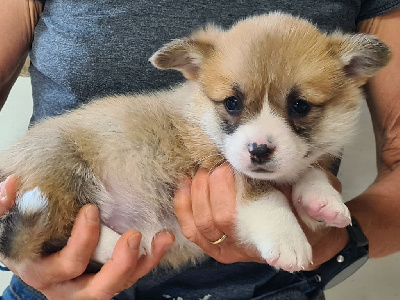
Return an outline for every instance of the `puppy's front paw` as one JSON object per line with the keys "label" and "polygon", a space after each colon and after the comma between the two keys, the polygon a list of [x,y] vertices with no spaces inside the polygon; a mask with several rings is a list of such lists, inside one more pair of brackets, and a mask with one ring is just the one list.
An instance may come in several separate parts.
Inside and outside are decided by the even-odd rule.
{"label": "puppy's front paw", "polygon": [[266,234],[265,240],[256,243],[256,247],[260,252],[261,256],[265,259],[268,264],[278,269],[282,269],[291,272],[299,271],[303,270],[312,263],[312,250],[310,245],[308,242],[306,237],[300,228],[298,230],[282,232],[279,236],[270,233]]}
{"label": "puppy's front paw", "polygon": [[258,249],[262,258],[271,265],[277,268],[292,272],[303,270],[311,263],[312,255],[312,249],[307,239],[291,209],[286,198],[279,192],[275,192],[264,196],[264,198],[244,205],[238,205],[237,224],[238,236],[243,243],[254,246]]}
{"label": "puppy's front paw", "polygon": [[297,211],[302,220],[311,228],[316,228],[325,223],[330,226],[339,227],[345,227],[351,223],[351,218],[350,213],[346,205],[343,203],[341,195],[328,183],[324,184],[308,184],[303,182],[303,183],[295,186],[293,190],[293,201]]}

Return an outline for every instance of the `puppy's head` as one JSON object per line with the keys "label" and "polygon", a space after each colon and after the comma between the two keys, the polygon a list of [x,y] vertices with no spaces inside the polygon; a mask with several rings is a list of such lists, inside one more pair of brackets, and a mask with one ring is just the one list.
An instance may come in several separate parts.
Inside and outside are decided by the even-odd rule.
{"label": "puppy's head", "polygon": [[222,151],[230,163],[239,171],[255,178],[274,180],[292,180],[305,168],[325,154],[337,155],[349,138],[356,119],[359,103],[362,98],[361,86],[381,68],[386,65],[390,57],[390,50],[374,36],[360,34],[348,35],[337,33],[330,35],[323,34],[308,22],[288,15],[276,13],[247,19],[238,23],[227,31],[211,26],[196,32],[190,37],[173,41],[156,52],[150,60],[159,69],[177,69],[189,80],[196,83],[193,112],[203,129]]}

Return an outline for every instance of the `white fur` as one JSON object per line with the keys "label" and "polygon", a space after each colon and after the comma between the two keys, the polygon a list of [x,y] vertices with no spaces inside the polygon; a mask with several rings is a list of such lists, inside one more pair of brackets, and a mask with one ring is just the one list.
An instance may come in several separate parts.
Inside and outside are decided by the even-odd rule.
{"label": "white fur", "polygon": [[45,209],[48,205],[48,199],[42,194],[41,190],[37,187],[19,196],[17,200],[17,206],[19,211],[23,214],[31,214],[35,213],[40,212]]}
{"label": "white fur", "polygon": [[101,223],[100,230],[100,235],[98,244],[92,257],[95,261],[99,262],[104,264],[106,262],[111,258],[116,244],[120,236],[119,234],[112,230],[108,227],[102,224]]}
{"label": "white fur", "polygon": [[[308,150],[307,144],[297,135],[293,131],[284,119],[273,113],[267,100],[265,100],[262,111],[256,118],[245,124],[240,126],[233,134],[227,136],[225,140],[225,154],[229,162],[240,172],[254,178],[288,182],[297,178],[297,174],[309,165],[310,161],[304,157]],[[270,144],[276,148],[271,161],[266,163],[265,167],[271,172],[268,173],[256,173],[251,170],[252,165],[248,148],[248,144],[253,142],[260,144]]]}
{"label": "white fur", "polygon": [[311,247],[306,237],[292,212],[288,202],[283,194],[275,190],[254,201],[248,202],[240,202],[237,208],[237,226],[238,234],[242,242],[256,246],[262,256],[269,263],[278,268],[284,268],[285,270],[296,271],[301,270],[311,262],[312,256]]}
{"label": "white fur", "polygon": [[[325,223],[332,226],[341,227],[345,227],[351,223],[350,213],[347,207],[343,202],[340,193],[333,188],[328,179],[324,171],[317,169],[311,169],[305,173],[293,187],[293,194],[292,198],[297,209],[297,211],[301,219],[312,229],[316,229]],[[311,213],[314,218],[309,217]],[[315,211],[316,207],[319,211]]]}
{"label": "white fur", "polygon": [[101,232],[100,241],[93,258],[97,261],[103,263],[108,260],[111,256],[117,241],[120,236],[117,232],[123,233],[131,229],[135,229],[141,232],[142,236],[140,251],[140,255],[144,254],[151,253],[153,239],[159,232],[167,230],[173,233],[175,237],[175,242],[173,248],[164,257],[164,261],[174,266],[179,264],[183,261],[197,261],[203,258],[204,254],[200,248],[195,244],[188,241],[182,233],[180,226],[174,214],[165,215],[165,218],[158,218],[159,207],[157,202],[150,201],[146,201],[148,194],[136,180],[126,182],[114,174],[122,174],[125,170],[120,168],[117,171],[111,163],[107,169],[109,174],[104,179],[105,189],[100,194],[98,198],[101,214],[101,218],[105,224],[101,226]]}

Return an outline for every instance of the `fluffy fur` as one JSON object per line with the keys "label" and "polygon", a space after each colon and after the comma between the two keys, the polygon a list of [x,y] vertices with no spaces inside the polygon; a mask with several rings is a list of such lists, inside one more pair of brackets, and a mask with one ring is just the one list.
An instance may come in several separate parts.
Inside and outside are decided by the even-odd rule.
{"label": "fluffy fur", "polygon": [[[386,64],[390,56],[389,49],[375,37],[367,35],[323,34],[307,21],[287,15],[274,13],[243,20],[226,31],[212,25],[195,32],[189,37],[172,41],[153,55],[150,60],[157,68],[178,70],[187,78],[187,82],[170,90],[134,96],[113,96],[98,100],[66,115],[46,120],[35,126],[14,146],[2,154],[0,160],[1,180],[13,172],[19,176],[21,183],[16,207],[0,219],[0,252],[11,259],[20,260],[31,259],[44,252],[52,252],[63,246],[68,238],[76,213],[84,204],[93,203],[99,206],[104,229],[102,235],[108,243],[101,242],[96,257],[101,263],[107,259],[119,234],[131,228],[141,230],[143,251],[149,251],[152,238],[160,230],[171,230],[177,238],[175,243],[162,262],[175,267],[204,257],[202,251],[183,236],[173,211],[172,198],[179,179],[186,175],[192,176],[199,167],[212,168],[227,160],[234,168],[237,188],[237,238],[242,242],[256,247],[267,261],[279,268],[296,271],[309,264],[312,256],[310,245],[291,210],[288,200],[274,187],[277,182],[293,184],[293,198],[302,219],[311,227],[316,227],[319,219],[333,226],[346,226],[350,221],[348,211],[320,168],[321,162],[328,157],[338,156],[344,144],[349,140],[363,95],[360,86]],[[26,200],[27,194],[37,199]]]}

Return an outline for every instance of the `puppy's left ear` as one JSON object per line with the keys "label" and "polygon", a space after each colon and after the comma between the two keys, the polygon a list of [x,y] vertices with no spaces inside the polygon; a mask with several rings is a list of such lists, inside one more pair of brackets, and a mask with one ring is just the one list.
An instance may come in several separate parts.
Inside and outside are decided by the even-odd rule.
{"label": "puppy's left ear", "polygon": [[181,39],[174,40],[164,46],[155,53],[152,56],[149,60],[154,66],[160,69],[174,69],[180,71],[187,80],[196,80],[198,79],[201,67],[207,57],[210,56],[214,49],[214,41],[216,37],[221,31],[217,28],[210,25],[206,29],[197,31],[189,37]]}
{"label": "puppy's left ear", "polygon": [[368,78],[372,77],[389,62],[391,55],[389,47],[379,40],[376,36],[364,34],[357,34],[351,35],[335,33],[331,37],[331,44],[334,55],[337,55],[343,64],[343,68],[346,75],[354,79],[357,85],[361,86],[361,85],[365,84]]}

